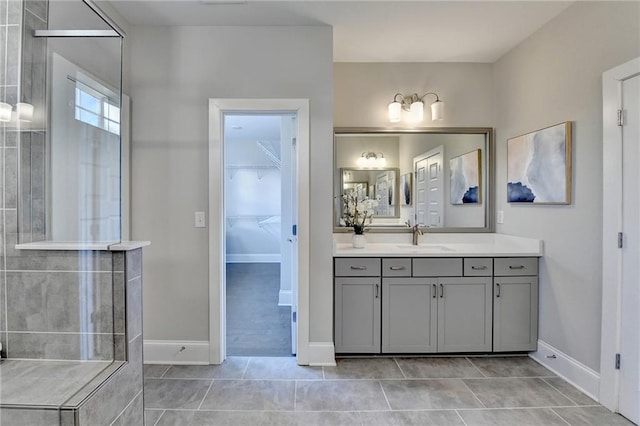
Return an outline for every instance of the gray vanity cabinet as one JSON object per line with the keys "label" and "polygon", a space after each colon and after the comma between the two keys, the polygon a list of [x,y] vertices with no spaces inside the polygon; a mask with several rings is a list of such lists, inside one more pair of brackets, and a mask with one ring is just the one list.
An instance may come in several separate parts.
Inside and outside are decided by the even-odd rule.
{"label": "gray vanity cabinet", "polygon": [[382,333],[382,353],[424,353],[437,352],[437,308],[436,285],[433,280],[422,278],[397,278],[383,278]]}
{"label": "gray vanity cabinet", "polygon": [[538,258],[495,258],[494,296],[494,352],[529,351],[537,350],[538,305]]}
{"label": "gray vanity cabinet", "polygon": [[335,350],[339,353],[380,353],[381,301],[380,258],[342,258],[336,259],[334,288],[335,294]]}
{"label": "gray vanity cabinet", "polygon": [[492,348],[492,283],[490,277],[458,277],[454,278],[438,278],[438,352],[490,352]]}

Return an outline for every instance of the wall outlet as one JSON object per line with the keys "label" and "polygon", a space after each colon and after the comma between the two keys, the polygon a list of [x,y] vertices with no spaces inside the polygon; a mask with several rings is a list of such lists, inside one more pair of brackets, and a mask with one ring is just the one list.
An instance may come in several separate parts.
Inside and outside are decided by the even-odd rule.
{"label": "wall outlet", "polygon": [[206,227],[205,220],[205,212],[195,212],[195,227],[198,228],[204,228]]}
{"label": "wall outlet", "polygon": [[498,211],[497,212],[497,223],[499,224],[503,224],[504,222],[504,211],[500,210]]}

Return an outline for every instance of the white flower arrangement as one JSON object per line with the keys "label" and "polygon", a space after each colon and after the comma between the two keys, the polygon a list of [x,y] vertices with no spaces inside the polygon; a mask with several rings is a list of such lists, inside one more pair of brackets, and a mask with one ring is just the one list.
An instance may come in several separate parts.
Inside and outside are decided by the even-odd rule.
{"label": "white flower arrangement", "polygon": [[376,207],[378,206],[378,200],[359,197],[356,191],[351,191],[342,195],[343,209],[342,220],[346,226],[353,227],[355,234],[360,235],[364,233],[366,220],[372,216]]}

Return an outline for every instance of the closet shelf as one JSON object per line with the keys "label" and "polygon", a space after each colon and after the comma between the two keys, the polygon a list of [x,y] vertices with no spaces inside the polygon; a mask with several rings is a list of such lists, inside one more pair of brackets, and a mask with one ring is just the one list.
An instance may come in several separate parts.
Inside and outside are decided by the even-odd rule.
{"label": "closet shelf", "polygon": [[265,174],[269,173],[267,172],[278,170],[278,167],[272,164],[268,165],[244,165],[240,164],[238,165],[226,165],[225,168],[228,172],[229,179],[233,179],[233,177],[237,172],[239,170],[252,170],[256,171],[257,176],[260,181]]}
{"label": "closet shelf", "polygon": [[229,227],[232,228],[237,222],[241,221],[245,221],[254,222],[258,227],[263,228],[269,225],[280,225],[281,220],[279,215],[229,215],[231,216],[226,216],[226,220]]}

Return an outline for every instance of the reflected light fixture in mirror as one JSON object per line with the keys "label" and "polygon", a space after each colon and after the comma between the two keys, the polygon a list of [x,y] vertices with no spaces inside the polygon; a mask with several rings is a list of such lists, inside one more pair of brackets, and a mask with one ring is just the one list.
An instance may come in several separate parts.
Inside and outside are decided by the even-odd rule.
{"label": "reflected light fixture in mirror", "polygon": [[[16,117],[17,121],[27,122],[31,122],[33,119],[34,107],[32,104],[26,103],[21,102],[16,104]],[[12,117],[12,112],[13,108],[10,104],[6,103],[0,103],[0,122],[10,122]]]}
{"label": "reflected light fixture in mirror", "polygon": [[438,121],[444,119],[444,102],[440,100],[437,94],[432,92],[429,92],[421,96],[419,96],[415,93],[409,96],[405,96],[400,93],[396,93],[394,97],[393,102],[388,105],[388,111],[389,121],[393,123],[400,122],[402,117],[402,110],[408,111],[410,114],[410,120],[413,122],[419,122],[423,121],[424,115],[424,104],[423,99],[429,95],[433,95],[436,99],[431,105],[431,111],[432,121]]}
{"label": "reflected light fixture in mirror", "polygon": [[11,120],[12,106],[9,104],[0,102],[0,121],[4,122],[8,122]]}
{"label": "reflected light fixture in mirror", "polygon": [[381,167],[385,167],[386,163],[386,160],[382,152],[363,152],[357,161],[357,165],[360,167],[377,168]]}

